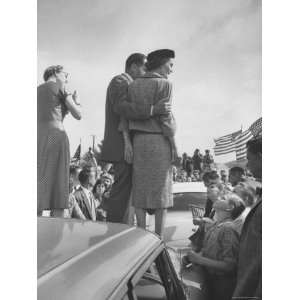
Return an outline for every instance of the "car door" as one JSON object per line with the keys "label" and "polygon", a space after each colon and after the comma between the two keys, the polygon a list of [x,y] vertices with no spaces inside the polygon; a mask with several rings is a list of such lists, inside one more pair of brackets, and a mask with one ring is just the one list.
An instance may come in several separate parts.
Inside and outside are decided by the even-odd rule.
{"label": "car door", "polygon": [[186,293],[180,281],[177,276],[168,254],[164,246],[162,245],[151,254],[145,262],[141,265],[128,284],[128,296],[130,300],[187,300]]}

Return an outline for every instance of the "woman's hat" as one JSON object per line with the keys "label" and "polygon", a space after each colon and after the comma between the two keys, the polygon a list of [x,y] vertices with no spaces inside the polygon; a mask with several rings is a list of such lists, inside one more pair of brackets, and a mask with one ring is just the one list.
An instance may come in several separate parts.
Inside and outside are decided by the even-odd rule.
{"label": "woman's hat", "polygon": [[167,49],[161,49],[152,52],[148,54],[147,58],[147,62],[146,65],[148,70],[152,70],[157,68],[164,64],[165,60],[166,59],[175,58],[175,53],[173,50]]}
{"label": "woman's hat", "polygon": [[148,54],[147,59],[148,61],[160,59],[171,58],[175,58],[175,52],[173,50],[167,49],[161,49],[152,52]]}

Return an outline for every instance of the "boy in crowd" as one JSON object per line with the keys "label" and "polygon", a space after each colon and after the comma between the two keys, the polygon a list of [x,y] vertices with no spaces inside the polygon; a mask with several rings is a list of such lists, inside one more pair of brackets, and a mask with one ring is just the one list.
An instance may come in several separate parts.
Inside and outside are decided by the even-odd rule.
{"label": "boy in crowd", "polygon": [[221,169],[223,170],[220,171],[221,181],[225,184],[229,183],[228,182],[226,170]]}
{"label": "boy in crowd", "polygon": [[206,224],[213,223],[213,219],[214,217],[215,211],[213,207],[214,202],[219,199],[220,195],[224,192],[225,186],[221,182],[220,177],[216,171],[211,171],[205,173],[202,178],[205,186],[207,187],[207,199],[205,209],[204,217],[200,219],[193,219],[193,224],[198,226],[197,231],[189,237],[190,240],[195,251],[198,252],[202,248],[205,232],[205,228]]}
{"label": "boy in crowd", "polygon": [[187,261],[205,268],[207,280],[208,290],[210,295],[210,299],[215,300],[231,300],[231,299],[236,282],[236,273],[238,257],[239,243],[239,235],[235,228],[233,221],[242,213],[245,207],[241,198],[229,191],[226,195],[219,197],[214,202],[213,207],[215,211],[215,222],[209,226],[205,233],[205,236],[201,252],[190,251],[187,256]]}
{"label": "boy in crowd", "polygon": [[239,183],[244,181],[245,179],[245,171],[241,167],[235,166],[237,167],[232,167],[229,172],[229,182],[231,183],[232,187],[234,187]]}

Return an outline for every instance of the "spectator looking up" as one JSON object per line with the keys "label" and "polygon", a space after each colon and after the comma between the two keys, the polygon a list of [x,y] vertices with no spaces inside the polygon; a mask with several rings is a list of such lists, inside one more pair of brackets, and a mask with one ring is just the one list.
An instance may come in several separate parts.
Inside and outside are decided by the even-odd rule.
{"label": "spectator looking up", "polygon": [[205,267],[209,294],[211,300],[231,300],[231,299],[236,282],[236,273],[238,257],[239,241],[239,236],[234,226],[233,222],[241,213],[244,209],[243,201],[238,196],[231,193],[229,193],[215,201],[213,206],[216,213],[216,222],[206,231],[202,251],[199,253],[192,251],[188,253],[188,260],[195,264]]}

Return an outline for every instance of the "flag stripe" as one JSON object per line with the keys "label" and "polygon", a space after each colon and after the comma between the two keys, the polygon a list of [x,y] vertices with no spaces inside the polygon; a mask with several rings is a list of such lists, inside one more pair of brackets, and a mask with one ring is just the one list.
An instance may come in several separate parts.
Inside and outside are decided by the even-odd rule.
{"label": "flag stripe", "polygon": [[220,143],[222,142],[217,142],[216,144],[216,148],[218,146],[224,146],[232,144],[234,142],[231,140],[229,141],[224,142]]}
{"label": "flag stripe", "polygon": [[254,136],[252,135],[251,131],[248,130],[244,132],[246,133],[237,138],[236,143],[237,148],[239,148],[239,146],[243,145]]}
{"label": "flag stripe", "polygon": [[224,147],[215,147],[214,150],[216,152],[225,151],[231,149],[235,150],[236,147],[235,144],[231,144],[231,145]]}
{"label": "flag stripe", "polygon": [[229,149],[231,150],[227,150],[222,152],[215,152],[215,156],[218,156],[230,153],[235,152],[235,149]]}
{"label": "flag stripe", "polygon": [[215,142],[214,152],[216,156],[226,154],[233,152],[235,152],[235,138],[243,131],[239,130],[230,134],[226,135],[214,140]]}
{"label": "flag stripe", "polygon": [[236,136],[238,135],[243,131],[239,130],[237,131],[232,133],[221,137],[216,139],[215,138],[215,143],[221,142],[224,141],[231,140]]}

